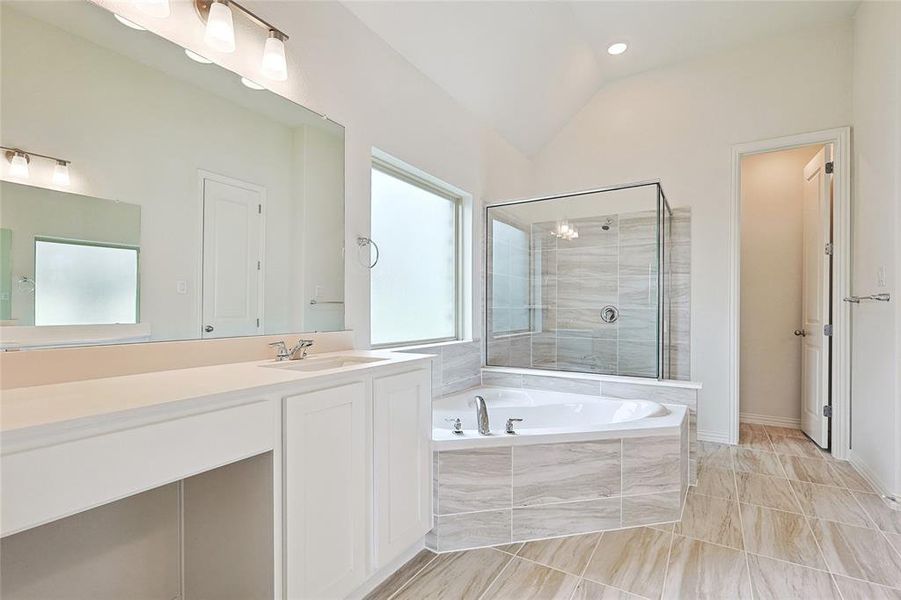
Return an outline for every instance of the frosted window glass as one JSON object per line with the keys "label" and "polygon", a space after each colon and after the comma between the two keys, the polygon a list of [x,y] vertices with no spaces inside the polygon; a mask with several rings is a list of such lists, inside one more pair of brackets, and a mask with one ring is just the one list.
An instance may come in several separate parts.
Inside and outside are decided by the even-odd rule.
{"label": "frosted window glass", "polygon": [[371,226],[372,236],[379,246],[380,256],[377,266],[371,270],[371,338],[373,344],[380,345],[455,338],[457,334],[457,202],[374,168],[372,172]]}
{"label": "frosted window glass", "polygon": [[530,327],[530,260],[529,235],[526,231],[499,220],[493,220],[491,230],[492,257],[491,266],[491,282],[492,286],[491,313],[492,332],[498,333],[528,331]]}
{"label": "frosted window glass", "polygon": [[35,324],[39,326],[48,325],[71,325],[137,323],[138,289],[138,250],[133,248],[85,245],[72,243],[37,240],[35,244]]}

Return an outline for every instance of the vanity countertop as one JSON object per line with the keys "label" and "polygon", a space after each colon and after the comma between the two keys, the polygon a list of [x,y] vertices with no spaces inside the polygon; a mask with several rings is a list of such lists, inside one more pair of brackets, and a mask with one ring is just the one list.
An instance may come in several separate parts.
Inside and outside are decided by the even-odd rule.
{"label": "vanity countertop", "polygon": [[381,360],[316,371],[299,371],[288,368],[264,368],[278,363],[271,360],[236,363],[164,371],[4,390],[0,396],[0,432],[5,433],[85,419],[95,419],[135,410],[188,400],[252,390],[264,392],[271,387],[335,376],[426,359],[432,356],[425,354],[414,354],[386,351],[345,351],[311,355],[307,360],[334,357],[349,357]]}

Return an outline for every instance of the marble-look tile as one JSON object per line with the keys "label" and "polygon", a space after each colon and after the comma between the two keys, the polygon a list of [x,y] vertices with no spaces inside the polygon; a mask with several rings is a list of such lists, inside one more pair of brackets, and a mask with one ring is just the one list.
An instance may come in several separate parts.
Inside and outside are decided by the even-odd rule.
{"label": "marble-look tile", "polygon": [[513,509],[513,540],[522,541],[564,535],[572,535],[620,527],[621,519],[621,500],[617,497],[598,500],[581,501]]}
{"label": "marble-look tile", "polygon": [[557,307],[561,309],[576,308],[599,308],[607,304],[616,304],[618,295],[618,288],[615,264],[600,271],[593,277],[557,276]]}
{"label": "marble-look tile", "polygon": [[664,403],[685,405],[695,409],[697,405],[697,389],[677,387],[673,386],[636,384],[604,381],[601,385],[601,394],[606,397],[629,399],[644,399]]}
{"label": "marble-look tile", "polygon": [[624,305],[652,307],[656,307],[657,302],[658,282],[656,277],[650,277],[646,269],[642,272],[627,270],[619,273],[619,278],[618,301],[619,305]]}
{"label": "marble-look tile", "polygon": [[440,515],[436,517],[437,551],[444,552],[486,546],[492,546],[511,543],[511,509],[488,511],[447,515]]}
{"label": "marble-look tile", "polygon": [[498,447],[456,451],[439,451],[439,487],[438,514],[447,514],[504,508],[511,506],[511,478],[512,458],[511,447]]}
{"label": "marble-look tile", "polygon": [[832,471],[827,461],[820,459],[814,459],[791,456],[779,455],[779,459],[787,475],[791,479],[806,482],[826,485],[841,486],[841,482],[838,478],[838,475]]}
{"label": "marble-look tile", "polygon": [[432,561],[410,582],[394,596],[392,600],[422,600],[426,598],[433,600],[477,600],[483,595],[500,570],[513,558],[511,555],[490,549],[478,549],[467,551],[440,555]]}
{"label": "marble-look tile", "polygon": [[836,575],[835,579],[844,600],[901,600],[901,589],[895,589],[871,583]]}
{"label": "marble-look tile", "polygon": [[800,429],[778,426],[773,426],[765,425],[764,427],[766,432],[771,436],[789,436],[803,439],[807,439],[804,433]]}
{"label": "marble-look tile", "polygon": [[744,447],[762,451],[773,452],[774,450],[768,436],[762,426],[756,426],[746,423],[741,423],[739,434],[739,445]]}
{"label": "marble-look tile", "polygon": [[512,493],[514,506],[524,506],[554,502],[593,499],[620,495],[621,470],[620,455],[621,444],[619,439],[596,441],[515,446],[513,450],[513,468]]}
{"label": "marble-look tile", "polygon": [[489,371],[482,371],[481,375],[482,379],[482,385],[496,387],[503,387],[518,388],[522,387],[522,375],[520,374],[495,372]]}
{"label": "marble-look tile", "polygon": [[580,577],[587,564],[601,536],[600,532],[581,535],[527,542],[518,553],[519,556]]}
{"label": "marble-look tile", "polygon": [[892,533],[901,534],[901,511],[895,510],[891,508],[883,501],[879,495],[854,492],[854,495],[869,516],[875,524],[877,528],[883,531]]}
{"label": "marble-look tile", "polygon": [[517,555],[524,545],[524,544],[520,542],[518,543],[506,544],[493,547],[494,549],[511,554]]}
{"label": "marble-look tile", "polygon": [[576,589],[570,600],[644,600],[642,597],[608,586],[590,581],[586,579],[582,579]]}
{"label": "marble-look tile", "polygon": [[655,377],[657,373],[657,346],[655,341],[633,340],[625,340],[619,339],[618,346],[617,374],[623,376],[646,377]]}
{"label": "marble-look tile", "polygon": [[566,331],[558,330],[556,360],[558,369],[581,372],[600,373],[610,373],[616,368],[617,354],[617,339],[574,337],[568,336]]}
{"label": "marble-look tile", "polygon": [[439,452],[432,452],[432,514],[437,516],[438,512],[439,486]]}
{"label": "marble-look tile", "polygon": [[821,520],[811,520],[811,526],[831,572],[892,587],[901,587],[901,557],[886,540],[880,532],[876,530]]}
{"label": "marble-look tile", "polygon": [[578,577],[528,561],[514,557],[493,583],[482,598],[486,600],[494,599],[541,600],[568,600],[578,584]]}
{"label": "marble-look tile", "polygon": [[871,522],[850,491],[842,488],[814,484],[796,481],[792,481],[791,484],[796,494],[802,510],[806,516],[865,527],[872,527]]}
{"label": "marble-look tile", "polygon": [[575,336],[605,339],[618,339],[618,322],[608,323],[603,320],[598,306],[593,308],[561,309],[557,310],[557,321],[558,335],[563,335],[563,331],[572,332]]}
{"label": "marble-look tile", "polygon": [[835,460],[829,462],[829,468],[835,473],[841,484],[850,489],[863,492],[870,493],[874,492],[873,488],[866,480],[850,463],[846,461]]}
{"label": "marble-look tile", "polygon": [[441,353],[442,386],[461,380],[470,379],[480,375],[481,362],[480,349],[480,344],[476,342],[441,346]]}
{"label": "marble-look tile", "polygon": [[523,387],[527,389],[532,389],[547,390],[580,394],[592,395],[596,396],[600,395],[600,383],[595,380],[567,378],[549,376],[523,375]]}
{"label": "marble-look tile", "polygon": [[591,560],[584,573],[585,578],[649,598],[659,598],[662,589],[672,535],[655,529],[642,527],[638,528],[604,532]]}
{"label": "marble-look tile", "polygon": [[748,559],[752,587],[755,599],[760,600],[842,600],[829,573],[756,555],[749,554]]}
{"label": "marble-look tile", "polygon": [[774,436],[770,435],[770,440],[776,453],[780,454],[798,456],[815,459],[824,459],[824,452],[816,446],[813,442],[805,438],[801,438],[790,436]]}
{"label": "marble-look tile", "polygon": [[733,549],[677,535],[673,542],[664,589],[663,598],[669,600],[682,600],[686,599],[701,600],[743,600],[752,598],[746,560],[744,553]]}
{"label": "marble-look tile", "polygon": [[681,487],[681,458],[680,437],[676,435],[628,438],[623,438],[622,475],[622,494],[633,495],[671,491]]}
{"label": "marble-look tile", "polygon": [[716,467],[730,470],[733,466],[732,455],[732,446],[715,442],[699,441],[697,445],[697,454],[699,462],[699,468],[703,463],[703,466]]}
{"label": "marble-look tile", "polygon": [[734,467],[736,471],[748,472],[784,478],[785,473],[775,453],[758,451],[746,448],[735,447],[733,453]]}
{"label": "marble-look tile", "polygon": [[617,322],[619,326],[618,333],[619,339],[624,340],[648,340],[656,342],[658,331],[658,311],[656,307],[650,308],[635,308],[624,306],[620,308],[620,315]]}
{"label": "marble-look tile", "polygon": [[636,496],[627,496],[622,498],[622,526],[629,527],[652,524],[678,520],[681,516],[682,506],[682,493],[678,490],[674,491]]}
{"label": "marble-look tile", "polygon": [[403,565],[380,584],[375,589],[365,596],[364,600],[387,600],[398,590],[409,581],[427,565],[438,556],[434,553],[426,549],[421,551]]}
{"label": "marble-look tile", "polygon": [[744,504],[741,504],[741,514],[746,552],[757,554],[814,568],[825,569],[826,565],[803,515]]}
{"label": "marble-look tile", "polygon": [[675,533],[681,535],[743,550],[741,526],[741,521],[737,502],[688,492],[681,520],[675,526]]}
{"label": "marble-look tile", "polygon": [[789,480],[754,473],[742,472],[735,472],[738,492],[738,498],[740,502],[791,512],[799,512],[800,509],[794,496]]}
{"label": "marble-look tile", "polygon": [[697,482],[693,492],[698,494],[702,494],[727,499],[735,499],[735,481],[732,469],[722,469],[714,467],[705,466],[702,458],[702,462],[699,467],[697,477]]}
{"label": "marble-look tile", "polygon": [[437,395],[433,392],[433,396],[441,397],[457,393],[464,390],[472,388],[478,388],[481,384],[481,376],[477,374],[470,377],[452,382],[441,386]]}
{"label": "marble-look tile", "polygon": [[897,551],[901,556],[901,534],[898,534],[884,531],[883,533],[890,543]]}

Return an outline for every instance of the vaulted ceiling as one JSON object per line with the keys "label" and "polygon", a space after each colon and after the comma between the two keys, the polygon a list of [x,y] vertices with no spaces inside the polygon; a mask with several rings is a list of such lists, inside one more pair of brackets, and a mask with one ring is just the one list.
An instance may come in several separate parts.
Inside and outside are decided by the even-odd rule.
{"label": "vaulted ceiling", "polygon": [[[445,2],[349,1],[344,3],[357,17],[411,63],[527,155],[534,155],[603,85],[626,76],[790,31],[850,19],[857,7],[858,1],[641,2],[546,1],[542,2],[449,1]],[[618,57],[607,54],[608,45],[618,41],[628,42],[629,50]]]}

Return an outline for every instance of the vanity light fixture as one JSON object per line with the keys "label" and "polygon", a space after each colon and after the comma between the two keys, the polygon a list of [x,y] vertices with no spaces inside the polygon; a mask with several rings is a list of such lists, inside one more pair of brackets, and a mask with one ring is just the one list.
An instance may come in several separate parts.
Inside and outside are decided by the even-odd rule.
{"label": "vanity light fixture", "polygon": [[617,42],[609,46],[607,50],[608,54],[613,55],[618,55],[622,54],[627,50],[628,46],[625,42]]}
{"label": "vanity light fixture", "polygon": [[288,77],[285,41],[289,38],[285,33],[234,0],[194,0],[195,9],[200,18],[206,22],[204,40],[211,47],[222,52],[233,52],[235,48],[235,39],[233,15],[233,8],[267,31],[261,63],[261,72],[266,78],[277,81],[285,81]]}
{"label": "vanity light fixture", "polygon": [[171,14],[169,0],[135,0],[135,4],[139,10],[151,16],[158,18],[166,18]]}
{"label": "vanity light fixture", "polygon": [[186,48],[184,51],[187,57],[196,62],[203,64],[211,64],[212,61],[201,55]]}
{"label": "vanity light fixture", "polygon": [[139,31],[145,31],[147,30],[143,27],[119,15],[120,14],[113,13],[114,18],[122,24],[132,29]]}
{"label": "vanity light fixture", "polygon": [[254,90],[264,90],[265,87],[251,80],[244,77],[240,78],[242,84],[248,88]]}
{"label": "vanity light fixture", "polygon": [[9,174],[14,177],[24,179],[29,178],[29,166],[32,157],[38,157],[56,162],[52,178],[53,183],[58,186],[68,186],[70,182],[69,171],[68,166],[70,161],[51,156],[34,153],[15,148],[0,146],[0,149],[5,150],[5,157],[10,164]]}

